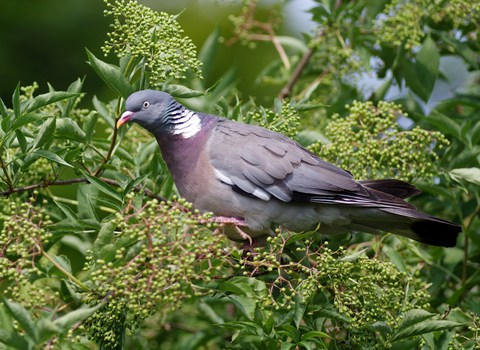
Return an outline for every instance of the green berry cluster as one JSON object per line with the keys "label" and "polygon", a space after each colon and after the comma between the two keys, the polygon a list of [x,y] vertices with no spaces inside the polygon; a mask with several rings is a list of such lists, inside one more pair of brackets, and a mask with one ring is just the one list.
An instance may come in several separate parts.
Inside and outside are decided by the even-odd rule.
{"label": "green berry cluster", "polygon": [[185,73],[189,67],[197,76],[201,78],[201,62],[196,58],[197,54],[195,46],[190,38],[180,36],[183,31],[176,20],[177,16],[156,12],[147,7],[140,4],[136,1],[116,1],[112,4],[105,0],[109,10],[105,10],[105,15],[113,15],[115,19],[112,25],[114,32],[108,33],[109,39],[102,48],[106,55],[112,50],[120,57],[127,55],[145,60],[145,65],[154,83],[163,83],[168,78],[185,78]]}
{"label": "green berry cluster", "polygon": [[260,126],[283,134],[291,138],[297,135],[300,122],[300,114],[291,106],[289,102],[283,101],[280,112],[275,112],[271,110],[261,107],[260,111],[252,113],[243,118],[244,123],[250,119],[255,122]]}
{"label": "green berry cluster", "polygon": [[318,143],[309,147],[313,152],[320,153],[324,159],[350,171],[357,178],[365,178],[374,179],[390,177],[412,182],[420,178],[428,178],[437,173],[434,163],[438,160],[438,155],[432,151],[432,145],[436,144],[440,149],[449,144],[448,140],[439,132],[423,130],[419,127],[409,130],[401,131],[396,121],[397,117],[408,114],[402,112],[401,106],[391,102],[380,101],[376,108],[371,101],[363,102],[354,101],[352,106],[347,106],[350,114],[344,118],[334,115],[333,122],[329,123],[326,129],[326,136],[333,142],[325,147]]}
{"label": "green berry cluster", "polygon": [[[39,293],[29,282],[29,276],[36,273],[35,260],[42,252],[42,245],[48,242],[52,235],[46,227],[53,224],[48,215],[44,215],[46,211],[39,209],[33,205],[36,198],[32,197],[26,202],[22,203],[9,199],[2,199],[0,202],[0,221],[2,224],[0,234],[0,274],[0,285],[6,286],[6,291],[11,297],[27,306],[38,305],[46,306],[43,299],[39,304],[37,298],[43,298],[44,293]],[[20,291],[25,287],[30,291],[26,293]]]}
{"label": "green berry cluster", "polygon": [[[86,322],[83,327],[95,341],[102,341],[114,346],[118,341],[113,331],[116,323],[123,322],[126,328],[133,332],[143,320],[160,309],[164,312],[171,312],[180,307],[184,299],[201,296],[208,292],[203,286],[214,278],[219,278],[230,273],[230,261],[226,258],[230,253],[223,236],[213,236],[208,228],[216,226],[209,221],[210,213],[201,215],[188,210],[192,205],[179,198],[177,206],[170,202],[159,202],[154,199],[138,210],[131,204],[123,214],[118,214],[110,224],[116,229],[115,243],[109,248],[111,252],[104,257],[95,259],[91,251],[84,269],[89,273],[91,281],[96,287],[94,295],[109,296],[110,302]],[[96,299],[93,304],[100,302]]]}
{"label": "green berry cluster", "polygon": [[400,0],[395,0],[386,6],[383,12],[385,16],[375,21],[375,27],[380,39],[377,43],[384,42],[390,43],[398,47],[403,45],[406,50],[410,50],[421,45],[422,38],[425,36],[426,32],[425,26],[430,19],[437,23],[446,21],[450,21],[453,29],[457,29],[463,25],[467,25],[473,21],[475,24],[475,18],[478,18],[480,11],[480,3],[475,0],[453,0],[438,2],[433,2],[429,0],[412,0],[408,1]]}

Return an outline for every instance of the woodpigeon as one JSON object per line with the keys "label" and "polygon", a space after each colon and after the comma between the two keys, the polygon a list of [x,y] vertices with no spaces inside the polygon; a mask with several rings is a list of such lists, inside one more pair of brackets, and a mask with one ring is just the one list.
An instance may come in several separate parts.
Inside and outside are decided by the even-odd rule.
{"label": "woodpigeon", "polygon": [[132,120],[153,134],[156,138],[165,161],[181,196],[202,212],[213,212],[218,223],[229,224],[225,233],[231,240],[247,242],[258,241],[272,234],[274,226],[280,226],[297,232],[314,230],[325,235],[361,232],[378,234],[382,231],[394,233],[433,246],[453,247],[461,229],[460,225],[417,211],[414,206],[404,200],[421,192],[416,187],[406,182],[392,179],[355,181],[351,173],[325,161],[293,140],[279,133],[254,125],[244,124],[213,115],[192,111],[175,101],[170,94],[154,90],[146,90],[133,93],[126,101],[125,111],[117,122],[117,128]]}

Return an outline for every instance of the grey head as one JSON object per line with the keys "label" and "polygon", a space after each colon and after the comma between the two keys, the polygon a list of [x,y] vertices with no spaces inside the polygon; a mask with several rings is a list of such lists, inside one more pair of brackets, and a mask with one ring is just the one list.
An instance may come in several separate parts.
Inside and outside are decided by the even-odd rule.
{"label": "grey head", "polygon": [[133,121],[152,133],[159,133],[166,129],[168,125],[168,119],[164,117],[169,113],[165,113],[166,110],[173,107],[177,108],[181,105],[176,102],[170,94],[155,90],[143,90],[131,94],[126,101],[125,106],[125,111],[117,122],[117,127],[119,127],[125,123]]}

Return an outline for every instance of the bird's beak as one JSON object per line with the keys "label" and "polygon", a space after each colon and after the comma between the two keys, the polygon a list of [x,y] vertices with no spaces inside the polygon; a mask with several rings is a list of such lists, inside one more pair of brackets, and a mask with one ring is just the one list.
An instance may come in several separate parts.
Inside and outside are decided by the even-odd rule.
{"label": "bird's beak", "polygon": [[134,114],[134,112],[129,111],[125,111],[118,120],[117,123],[117,128],[118,128],[130,120]]}

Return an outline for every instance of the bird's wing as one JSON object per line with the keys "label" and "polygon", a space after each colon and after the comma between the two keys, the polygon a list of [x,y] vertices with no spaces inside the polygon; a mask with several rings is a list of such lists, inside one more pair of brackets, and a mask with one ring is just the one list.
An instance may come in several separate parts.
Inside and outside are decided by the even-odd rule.
{"label": "bird's wing", "polygon": [[359,206],[397,206],[407,208],[415,208],[411,205],[386,191],[382,192],[380,188],[370,188],[354,180],[351,173],[323,160],[294,141],[281,134],[257,126],[239,123],[224,119],[220,119],[211,136],[208,147],[208,152],[218,180],[233,187],[238,192],[265,200],[269,200],[272,196],[284,202],[294,201],[333,204],[351,204]]}

